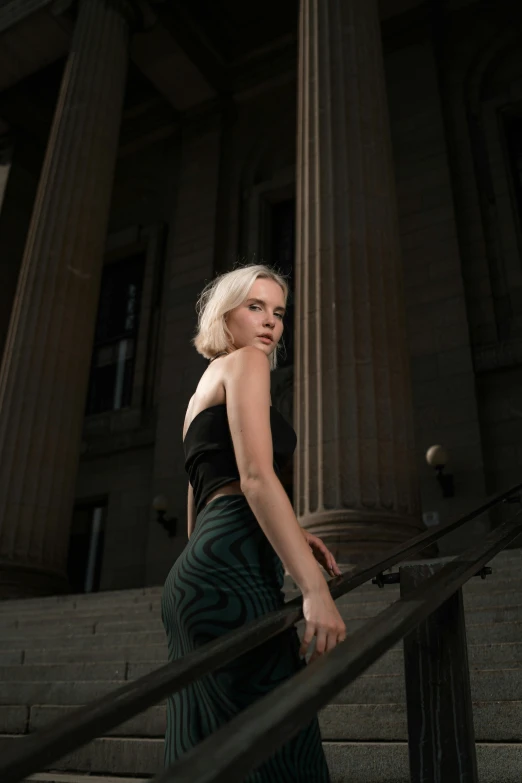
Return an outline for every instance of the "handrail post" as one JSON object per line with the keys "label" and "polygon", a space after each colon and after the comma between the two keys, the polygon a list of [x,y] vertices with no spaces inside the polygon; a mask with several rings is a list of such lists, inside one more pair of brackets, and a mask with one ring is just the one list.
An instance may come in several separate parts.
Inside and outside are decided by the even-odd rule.
{"label": "handrail post", "polygon": [[[438,783],[442,781],[464,783],[478,783],[477,764],[462,590],[458,590],[410,634],[404,637],[404,658],[407,710],[409,755],[411,783]],[[401,599],[438,571],[449,561],[443,558],[432,561],[413,562],[402,565],[400,569]]]}

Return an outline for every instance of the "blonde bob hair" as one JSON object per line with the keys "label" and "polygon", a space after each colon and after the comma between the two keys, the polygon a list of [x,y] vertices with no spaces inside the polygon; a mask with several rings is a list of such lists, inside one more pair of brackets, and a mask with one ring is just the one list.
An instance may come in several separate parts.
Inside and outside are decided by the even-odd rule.
{"label": "blonde bob hair", "polygon": [[[209,360],[218,353],[227,350],[233,342],[233,337],[226,324],[225,317],[229,312],[243,303],[247,298],[250,290],[256,279],[261,278],[274,280],[282,288],[286,305],[289,289],[285,278],[274,269],[264,264],[249,264],[220,275],[205,286],[196,304],[196,310],[198,314],[198,322],[196,335],[191,341],[198,352]],[[277,355],[280,349],[279,344],[269,357],[271,371],[277,367]]]}

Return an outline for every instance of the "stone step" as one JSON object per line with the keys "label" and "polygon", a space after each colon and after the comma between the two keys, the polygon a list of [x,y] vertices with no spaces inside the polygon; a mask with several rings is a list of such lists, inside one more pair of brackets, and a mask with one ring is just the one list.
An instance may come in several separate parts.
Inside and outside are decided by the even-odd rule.
{"label": "stone step", "polygon": [[[131,666],[121,659],[120,662],[47,664],[23,664],[7,666],[0,666],[0,682],[21,682],[25,681],[40,682],[67,681],[94,681],[136,679],[135,666],[142,666],[137,664]],[[152,661],[146,664],[149,672],[156,669],[162,664]],[[132,669],[133,676],[129,676]]]}
{"label": "stone step", "polygon": [[[509,606],[521,603],[522,589],[522,580],[518,586],[521,592],[514,590],[511,584],[509,590],[497,590],[495,585],[491,584],[482,591],[464,592],[464,603],[466,610],[483,609],[493,606]],[[376,588],[377,592],[372,596],[371,592],[361,593],[351,592],[337,599],[337,606],[350,605],[354,607],[370,607],[374,604],[388,605],[400,599],[399,589],[391,591]],[[297,593],[287,599],[288,600],[297,596]]]}
{"label": "stone step", "polygon": [[[499,605],[482,608],[475,607],[471,609],[466,609],[466,622],[470,625],[489,623],[510,622],[517,622],[522,621],[522,605],[519,603],[512,605]],[[344,621],[348,623],[353,620],[372,617],[388,608],[390,604],[377,602],[370,604],[363,604],[359,607],[351,605],[343,605],[342,602],[338,602],[338,607]],[[117,625],[106,624],[100,623],[98,627],[105,632],[110,632],[113,628],[117,631]]]}
{"label": "stone step", "polygon": [[[324,745],[333,783],[410,783],[407,743],[403,742],[325,742]],[[97,740],[52,764],[58,770],[97,773],[141,776],[158,774],[163,769],[163,740],[151,738],[121,738],[106,737]],[[479,743],[477,747],[478,769],[481,783],[520,783],[520,771],[522,767],[522,745],[513,743]],[[0,751],[5,747],[24,740],[13,736],[2,736],[0,740]]]}
{"label": "stone step", "polygon": [[[163,768],[164,742],[162,738],[141,738],[129,737],[121,738],[105,737],[93,741],[62,758],[52,762],[52,770],[60,771],[83,772],[94,774],[138,776],[157,775]],[[0,735],[0,759],[6,750],[23,741],[24,738],[16,735]]]}
{"label": "stone step", "polygon": [[[24,734],[39,730],[53,721],[71,714],[76,707],[71,705],[35,705],[31,707],[11,705],[9,706],[0,706],[0,734]],[[150,708],[107,733],[114,736],[128,736],[163,737],[165,732],[166,718],[166,706],[162,704]]]}
{"label": "stone step", "polygon": [[55,628],[59,631],[59,627],[74,623],[78,628],[81,624],[93,626],[101,621],[110,622],[117,622],[123,619],[135,621],[155,619],[161,621],[161,613],[160,608],[148,602],[141,608],[127,608],[123,611],[100,611],[94,614],[91,609],[87,611],[76,609],[69,610],[58,613],[39,613],[33,616],[24,615],[4,617],[0,617],[0,634],[10,635],[14,632],[19,633],[30,633],[36,630],[37,632],[54,633]]}
{"label": "stone step", "polygon": [[75,774],[55,772],[38,773],[26,779],[29,783],[146,783],[150,778],[122,777],[106,776]]}
{"label": "stone step", "polygon": [[[160,614],[160,608],[162,587],[154,588],[155,593],[137,593],[133,590],[91,594],[54,597],[42,599],[32,599],[13,601],[0,601],[0,625],[18,619],[29,622],[44,621],[48,617],[61,618],[69,613],[75,616],[82,614],[93,616],[102,616],[110,612],[116,616],[124,612],[152,611]],[[496,593],[519,594],[522,587],[522,570],[519,564],[508,570],[498,568],[485,580],[474,578],[463,587],[465,595]],[[387,585],[381,589],[369,581],[338,600],[349,600],[355,602],[390,601],[397,600],[399,593],[399,585]],[[289,599],[298,595],[291,580],[287,580],[285,592]]]}
{"label": "stone step", "polygon": [[0,647],[4,640],[17,639],[26,639],[30,641],[43,635],[47,637],[59,637],[79,634],[83,636],[114,634],[118,635],[151,632],[164,634],[164,628],[160,617],[149,613],[147,617],[142,617],[135,619],[121,619],[109,621],[99,619],[93,623],[92,621],[73,620],[67,623],[58,623],[50,624],[48,628],[42,627],[6,630],[5,635],[0,640]]}
{"label": "stone step", "polygon": [[[34,632],[19,632],[12,628],[7,635],[0,636],[0,649],[15,649],[21,646],[30,646],[35,649],[49,646],[49,640],[53,638],[60,641],[60,646],[76,646],[80,643],[90,645],[118,644],[125,643],[125,638],[139,636],[146,642],[145,637],[150,637],[150,641],[158,642],[166,638],[162,623],[159,618],[147,620],[125,620],[118,622],[100,622],[87,626],[80,623],[58,624],[52,627],[42,636],[43,628],[34,629]],[[496,624],[522,622],[522,605],[488,607],[484,609],[474,609],[466,611],[466,619],[468,627],[485,624],[491,624],[493,634]],[[339,606],[340,612],[350,632],[364,624],[365,620],[386,609],[388,604],[365,604],[365,611],[349,606]]]}
{"label": "stone step", "polygon": [[[158,585],[145,588],[140,588],[85,594],[70,594],[40,598],[33,598],[20,600],[0,601],[0,618],[6,617],[11,614],[18,616],[27,613],[34,613],[37,617],[42,611],[59,612],[64,608],[93,609],[96,613],[99,608],[105,609],[111,606],[116,610],[136,603],[149,602],[159,604],[163,585]],[[522,581],[522,549],[516,550],[508,550],[495,557],[489,564],[494,568],[494,574],[486,580],[489,584],[501,577],[502,581]],[[372,585],[371,580],[354,592],[367,591],[374,592],[379,590],[376,586]],[[481,579],[472,579],[465,588],[466,590],[480,588],[483,583]],[[286,583],[291,590],[292,580],[287,576]]]}
{"label": "stone step", "polygon": [[24,650],[0,650],[0,664],[14,664],[18,663],[31,664],[78,663],[110,662],[124,660],[128,662],[157,661],[159,665],[167,662],[167,647],[164,638],[159,643],[139,644],[125,644],[113,647],[108,646],[97,648],[61,648],[49,647],[41,649],[33,649],[29,646]]}
{"label": "stone step", "polygon": [[124,681],[108,680],[110,681],[66,682],[59,681],[51,682],[35,682],[31,681],[13,682],[3,682],[0,691],[0,705],[44,705],[48,704],[61,705],[80,705],[99,698],[128,683]]}
{"label": "stone step", "polygon": [[[104,696],[127,683],[123,680],[59,681],[50,682],[28,681],[16,681],[4,682],[0,691],[0,704],[20,706],[43,705],[79,705]],[[364,674],[347,688],[342,690],[331,702],[337,704],[374,704],[403,703],[405,698],[404,673],[395,674]],[[471,670],[472,697],[477,701],[522,700],[522,669],[511,669]]]}
{"label": "stone step", "polygon": [[[488,623],[468,624],[466,627],[466,634],[468,645],[498,643],[519,642],[522,638],[522,623],[516,622],[501,622],[494,624]],[[348,634],[353,633],[367,621],[362,620],[360,621],[351,621],[347,626]],[[297,628],[300,634],[302,632],[303,622],[297,624]]]}
{"label": "stone step", "polygon": [[[522,644],[511,643],[507,644],[470,645],[468,649],[469,666],[474,669],[502,669],[509,668],[522,669]],[[403,674],[404,658],[402,645],[390,650],[367,669],[367,674]],[[146,675],[158,668],[158,662],[150,662],[132,663],[128,664],[128,679],[132,680]],[[12,679],[16,679],[14,672]],[[17,667],[11,667],[14,671]]]}
{"label": "stone step", "polygon": [[[395,741],[399,740],[408,741],[406,704],[330,704],[318,713],[323,740],[334,741]],[[522,701],[473,701],[473,718],[476,740],[490,742],[522,742]]]}
{"label": "stone step", "polygon": [[[118,617],[127,612],[139,613],[151,611],[159,616],[162,586],[154,588],[147,588],[148,592],[133,590],[91,594],[84,594],[12,601],[0,601],[0,628],[7,627],[10,623],[17,622],[27,625],[38,622],[45,623],[48,618],[65,619],[69,613],[75,617],[83,614],[87,617],[102,617],[108,614]],[[464,588],[465,596],[485,595],[503,592],[507,595],[517,595],[522,593],[522,556],[519,556],[521,563],[509,568],[496,569],[493,575],[484,580],[476,578],[469,581]],[[391,602],[399,598],[399,587],[395,585],[387,585],[381,590],[370,581],[343,597],[338,601],[358,603],[369,603],[375,601]],[[298,594],[293,587],[291,580],[287,581],[287,600]]]}
{"label": "stone step", "polygon": [[[469,580],[463,587],[464,595],[474,595],[491,591],[508,593],[514,590],[518,591],[522,584],[522,568],[502,569],[497,567],[492,574],[483,579],[476,577]],[[370,580],[346,594],[354,600],[362,601],[383,600],[383,596],[391,595],[390,600],[396,600],[400,595],[400,586],[396,584],[387,584],[380,588]],[[297,586],[291,580],[286,582],[284,591],[288,601],[299,593]]]}
{"label": "stone step", "polygon": [[[13,714],[10,721],[5,721],[6,726],[15,726],[16,728],[8,730],[2,722],[0,726],[0,734],[5,733],[15,734],[39,730],[52,721],[61,718],[71,712],[75,707],[64,705],[36,705],[30,708],[24,707],[12,707],[3,709],[19,710],[23,709],[29,712],[25,725],[20,721],[20,717]],[[106,733],[115,736],[164,737],[166,722],[166,706],[162,704],[152,707],[110,731]]]}
{"label": "stone step", "polygon": [[[44,631],[41,627],[21,632],[13,628],[0,638],[0,648],[10,648],[19,646],[21,640],[25,640],[27,644],[41,646],[40,640],[45,632],[45,639],[72,639],[77,636],[86,637],[92,636],[109,637],[113,635],[119,637],[124,635],[140,633],[165,634],[162,621],[158,618],[147,620],[122,620],[115,622],[100,621],[96,623],[73,622],[65,624],[57,624]],[[478,618],[477,622],[511,621],[520,619],[520,607],[496,607],[490,610],[477,610]],[[364,620],[387,608],[388,604],[381,604],[363,605],[370,607],[365,611],[348,607],[339,606],[343,619],[348,623]]]}
{"label": "stone step", "polygon": [[103,591],[95,593],[81,593],[57,595],[22,599],[0,601],[0,614],[17,613],[24,611],[46,611],[59,608],[65,605],[74,605],[78,606],[90,604],[95,605],[113,604],[122,606],[157,599],[161,596],[163,585],[145,588],[134,588],[111,591]]}
{"label": "stone step", "polygon": [[[94,634],[86,636],[74,635],[54,639],[36,637],[29,639],[20,639],[0,640],[0,663],[7,663],[1,656],[6,652],[9,661],[35,663],[74,662],[94,660],[114,660],[114,654],[119,659],[124,656],[124,650],[138,646],[145,651],[150,647],[164,646],[166,656],[166,638],[163,631],[154,632],[125,634]],[[518,642],[522,639],[522,623],[514,622],[501,622],[494,624],[476,624],[467,626],[467,639],[469,645],[480,644]],[[348,634],[353,633],[365,623],[365,619],[351,621],[348,625]],[[298,632],[302,632],[303,623],[298,623]],[[144,654],[141,660],[147,660],[148,655]],[[54,647],[55,643],[61,646]]]}
{"label": "stone step", "polygon": [[[161,595],[156,597],[142,596],[140,600],[120,599],[116,601],[112,599],[80,602],[76,601],[34,608],[24,607],[24,601],[0,601],[0,628],[10,627],[14,623],[21,626],[30,626],[40,623],[45,624],[48,620],[67,621],[69,617],[76,618],[91,619],[108,617],[135,616],[151,612],[161,617]],[[356,603],[371,603],[375,601],[391,603],[400,597],[399,587],[395,585],[387,585],[382,589],[369,583],[349,592],[338,600],[342,602]],[[518,592],[522,587],[522,575],[517,579],[505,578],[494,580],[493,576],[484,581],[476,579],[464,587],[464,596],[486,595],[493,593],[509,595]],[[285,590],[286,601],[298,596],[299,592],[294,588]],[[5,604],[18,605],[8,610]]]}
{"label": "stone step", "polygon": [[45,623],[49,617],[58,621],[68,617],[99,618],[106,616],[131,616],[145,614],[151,611],[161,616],[161,599],[153,600],[149,597],[144,597],[142,601],[118,602],[107,601],[94,604],[86,603],[78,606],[74,602],[70,604],[31,610],[20,609],[0,612],[0,626],[5,627],[10,623],[14,621],[25,625],[29,625],[40,622]]}
{"label": "stone step", "polygon": [[[392,741],[407,740],[407,721],[405,704],[380,704],[329,704],[319,712],[319,720],[323,739],[333,741]],[[474,727],[477,741],[522,742],[522,701],[475,701],[473,705]],[[39,730],[50,722],[68,715],[74,708],[70,706],[45,706],[0,708],[0,734],[20,734]],[[166,709],[163,704],[151,708],[109,732],[111,736],[125,737],[126,736],[163,738],[166,726]],[[7,713],[2,719],[2,709],[12,711],[10,719]],[[20,712],[17,720],[16,709]]]}
{"label": "stone step", "polygon": [[0,705],[0,734],[26,734],[30,729],[30,708],[24,705]]}
{"label": "stone step", "polygon": [[[165,644],[144,648],[140,646],[122,651],[109,649],[95,652],[108,656],[113,654],[113,659],[93,662],[89,651],[74,651],[74,658],[83,652],[84,660],[71,662],[68,658],[61,663],[56,660],[58,654],[63,651],[42,651],[49,653],[46,657],[47,662],[23,663],[19,659],[6,665],[0,665],[0,681],[11,682],[31,681],[36,682],[110,680],[133,680],[152,672],[167,662],[167,653]],[[475,669],[522,668],[522,644],[509,643],[505,644],[469,645],[469,658],[470,666]],[[386,653],[366,671],[370,674],[400,674],[403,669],[403,647],[399,645]],[[146,660],[146,655],[150,656],[150,660]]]}
{"label": "stone step", "polygon": [[22,664],[24,660],[24,651],[21,649],[15,649],[1,650],[0,648],[0,665],[9,665]]}
{"label": "stone step", "polygon": [[[356,679],[352,684],[338,693],[331,702],[335,704],[374,704],[405,703],[405,685],[404,672],[396,674],[379,675],[373,674],[364,674]],[[472,694],[474,700],[481,701],[511,700],[522,700],[522,669],[516,669],[471,670],[470,675]]]}
{"label": "stone step", "polygon": [[517,540],[517,546],[511,546],[503,550],[496,555],[493,561],[499,563],[516,561],[517,562],[522,562],[522,536],[519,536]]}
{"label": "stone step", "polygon": [[[44,635],[53,636],[82,631],[83,635],[98,632],[110,632],[114,630],[132,630],[162,629],[161,615],[159,609],[151,608],[151,604],[147,604],[146,608],[123,613],[95,614],[84,614],[77,610],[61,615],[38,616],[34,621],[26,617],[5,619],[0,619],[0,633],[7,638]],[[510,608],[512,613],[522,614],[520,593],[487,592],[483,594],[474,594],[465,596],[465,606],[468,612],[493,611]],[[337,600],[337,605],[345,618],[369,617],[383,610],[399,597],[398,592],[393,595],[380,591],[377,596],[386,600],[376,601],[354,602],[349,594]]]}
{"label": "stone step", "polygon": [[[463,589],[464,599],[473,603],[480,602],[481,597],[492,594],[506,597],[513,594],[520,595],[522,590],[522,571],[517,578],[505,577],[504,573],[498,572],[494,575],[488,576],[485,580],[475,578],[464,585]],[[376,601],[386,601],[390,603],[400,598],[400,584],[388,584],[381,588],[371,583],[367,583],[338,598],[337,602],[368,603]],[[288,602],[299,595],[299,590],[295,587],[288,587],[285,591],[285,597]]]}
{"label": "stone step", "polygon": [[[147,667],[158,667],[167,662],[167,651],[165,643],[153,645],[139,645],[115,648],[87,649],[68,649],[52,648],[41,650],[30,650],[26,652],[15,650],[0,651],[0,665],[64,665],[94,664],[116,663],[120,665],[122,661],[131,664],[145,663]],[[503,668],[515,665],[522,661],[522,643],[508,642],[504,643],[469,644],[470,665],[476,668]],[[382,669],[382,673],[394,673],[403,667],[402,644],[398,644],[373,665]],[[393,656],[395,663],[389,663]]]}
{"label": "stone step", "polygon": [[[369,742],[365,743],[351,742],[325,742],[324,746],[331,776],[331,783],[407,783],[411,782],[408,755],[408,747],[406,742]],[[477,743],[477,764],[480,783],[520,783],[520,771],[522,767],[522,745],[506,743]]]}
{"label": "stone step", "polygon": [[153,631],[141,630],[140,632],[132,631],[121,633],[72,634],[61,636],[50,636],[8,637],[0,638],[0,650],[23,649],[30,650],[48,649],[52,647],[73,649],[115,647],[133,645],[166,644],[166,636],[164,630]]}

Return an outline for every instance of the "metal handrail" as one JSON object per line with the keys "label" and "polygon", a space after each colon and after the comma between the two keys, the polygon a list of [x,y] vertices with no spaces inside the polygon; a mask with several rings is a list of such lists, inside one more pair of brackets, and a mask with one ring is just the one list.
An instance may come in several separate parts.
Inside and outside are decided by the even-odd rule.
{"label": "metal handrail", "polygon": [[[50,763],[114,728],[215,669],[223,666],[282,632],[302,619],[302,596],[285,603],[284,608],[269,613],[223,636],[176,661],[170,663],[70,713],[20,741],[20,746],[5,754],[0,765],[0,780],[4,783],[16,783]],[[329,589],[334,599],[346,594],[416,552],[421,550],[497,505],[508,500],[522,490],[522,483],[494,497],[478,508],[433,530],[429,530],[392,549],[385,558],[369,566],[330,580]]]}
{"label": "metal handrail", "polygon": [[153,779],[152,783],[228,783],[232,780],[240,780],[287,742],[301,729],[342,689],[346,687],[397,642],[414,629],[458,590],[484,565],[522,531],[522,510],[486,536],[481,542],[447,564],[418,588],[409,593],[372,618],[361,628],[332,650],[237,716],[187,753],[176,763]]}

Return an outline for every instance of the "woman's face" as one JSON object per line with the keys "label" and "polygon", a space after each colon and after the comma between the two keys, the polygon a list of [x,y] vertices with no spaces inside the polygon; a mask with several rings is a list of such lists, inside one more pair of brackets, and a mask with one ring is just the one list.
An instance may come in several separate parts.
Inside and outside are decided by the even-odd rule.
{"label": "woman's face", "polygon": [[[275,350],[283,332],[283,317],[285,310],[284,296],[282,288],[273,279],[257,278],[251,288],[245,301],[226,315],[226,323],[234,339],[234,345],[236,349],[250,345],[254,345],[265,352],[268,357]],[[265,339],[262,335],[270,335],[272,340]]]}

